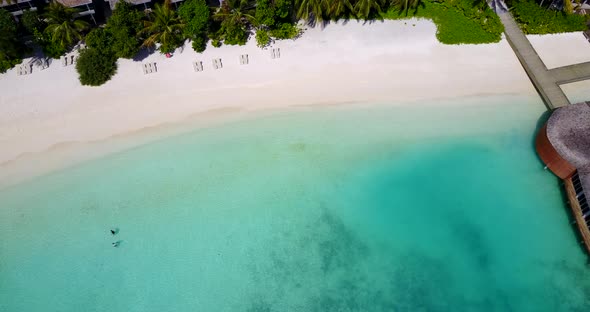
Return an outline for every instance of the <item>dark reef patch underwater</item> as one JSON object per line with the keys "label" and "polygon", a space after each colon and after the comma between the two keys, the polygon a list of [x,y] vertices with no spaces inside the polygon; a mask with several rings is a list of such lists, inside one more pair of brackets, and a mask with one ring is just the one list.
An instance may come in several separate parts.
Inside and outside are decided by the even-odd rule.
{"label": "dark reef patch underwater", "polygon": [[[109,311],[113,312],[156,311],[322,311],[588,311],[590,307],[590,268],[570,225],[556,179],[541,168],[530,143],[536,122],[544,108],[538,101],[520,97],[491,97],[453,100],[430,107],[368,105],[302,109],[191,132],[122,152],[0,191],[0,311]],[[110,245],[115,239],[125,242],[115,249]],[[119,230],[114,239],[109,230],[115,225]]]}

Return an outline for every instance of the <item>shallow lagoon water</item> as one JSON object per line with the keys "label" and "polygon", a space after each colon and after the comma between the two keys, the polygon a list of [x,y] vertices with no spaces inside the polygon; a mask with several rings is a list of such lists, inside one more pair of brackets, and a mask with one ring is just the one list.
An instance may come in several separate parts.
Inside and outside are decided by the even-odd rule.
{"label": "shallow lagoon water", "polygon": [[[532,148],[533,133],[544,108],[536,99],[509,96],[447,100],[437,106],[384,104],[302,108],[186,133],[92,161],[0,191],[0,311],[498,311],[587,311],[590,306],[590,269],[568,217],[557,179],[543,169]],[[121,231],[114,237],[108,231],[114,226]],[[118,249],[110,244],[120,239]]]}

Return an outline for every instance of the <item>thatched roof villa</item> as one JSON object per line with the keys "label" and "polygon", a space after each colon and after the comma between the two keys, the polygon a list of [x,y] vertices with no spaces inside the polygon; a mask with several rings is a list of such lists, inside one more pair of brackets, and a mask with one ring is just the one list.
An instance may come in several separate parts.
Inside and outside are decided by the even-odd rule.
{"label": "thatched roof villa", "polygon": [[572,212],[587,250],[590,254],[590,197],[590,149],[590,101],[566,106],[556,109],[538,134],[536,140],[536,149],[539,156],[551,171],[563,180]]}

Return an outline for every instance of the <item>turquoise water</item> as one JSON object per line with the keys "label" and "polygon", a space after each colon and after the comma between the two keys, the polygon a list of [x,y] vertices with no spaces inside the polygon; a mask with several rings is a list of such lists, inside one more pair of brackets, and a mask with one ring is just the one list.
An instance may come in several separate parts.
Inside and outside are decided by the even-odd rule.
{"label": "turquoise water", "polygon": [[[542,169],[531,146],[535,126],[545,107],[534,99],[517,97],[491,97],[447,101],[436,107],[418,106],[364,105],[318,108],[302,108],[183,134],[96,160],[0,192],[0,311],[402,311],[587,311],[590,306],[590,268],[569,221],[556,178]],[[108,231],[114,226],[121,230],[114,238]],[[118,249],[110,244],[120,239]]]}

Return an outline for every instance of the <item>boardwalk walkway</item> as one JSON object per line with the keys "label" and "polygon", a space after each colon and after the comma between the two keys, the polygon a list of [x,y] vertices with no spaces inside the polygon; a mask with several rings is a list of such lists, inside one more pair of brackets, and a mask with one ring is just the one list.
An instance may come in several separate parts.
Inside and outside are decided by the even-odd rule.
{"label": "boardwalk walkway", "polygon": [[570,69],[559,68],[549,71],[534,49],[509,12],[500,12],[498,14],[504,26],[507,39],[532,82],[548,108],[552,109],[563,106],[568,105],[569,101],[561,89],[556,76],[563,77],[564,81],[577,81],[583,79],[574,79],[577,77],[590,76],[590,67],[581,73],[577,73],[577,65],[567,66]]}
{"label": "boardwalk walkway", "polygon": [[574,82],[583,80],[590,79],[590,62],[581,63],[562,67],[549,70],[550,73],[554,78],[557,84],[562,84]]}

